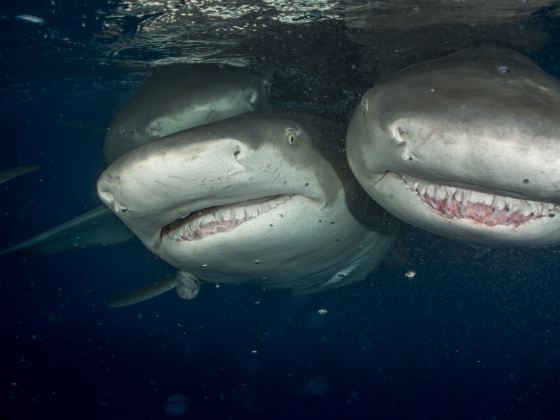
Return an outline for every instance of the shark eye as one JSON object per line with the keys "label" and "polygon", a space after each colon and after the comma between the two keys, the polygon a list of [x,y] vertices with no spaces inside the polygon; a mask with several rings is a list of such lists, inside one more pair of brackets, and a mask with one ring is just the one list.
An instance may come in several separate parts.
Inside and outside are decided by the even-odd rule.
{"label": "shark eye", "polygon": [[292,129],[288,129],[286,132],[288,145],[289,144],[291,145],[295,144],[296,140],[296,132]]}
{"label": "shark eye", "polygon": [[497,69],[499,73],[504,74],[508,74],[510,71],[509,67],[505,65],[499,65]]}
{"label": "shark eye", "polygon": [[255,105],[257,102],[258,97],[258,93],[254,91],[253,91],[250,96],[249,99],[249,104],[251,105]]}

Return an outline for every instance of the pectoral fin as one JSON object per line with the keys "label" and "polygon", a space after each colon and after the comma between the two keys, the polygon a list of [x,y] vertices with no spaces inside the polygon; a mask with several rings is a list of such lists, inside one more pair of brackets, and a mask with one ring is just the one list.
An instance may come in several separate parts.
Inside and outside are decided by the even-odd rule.
{"label": "pectoral fin", "polygon": [[189,273],[179,271],[174,275],[152,284],[140,288],[127,293],[110,298],[107,302],[108,307],[117,308],[133,305],[150,299],[158,296],[176,287],[177,294],[183,299],[188,300],[194,299],[198,295],[200,287],[200,283],[198,279]]}
{"label": "pectoral fin", "polygon": [[136,304],[158,296],[176,287],[177,281],[176,274],[157,282],[123,294],[112,297],[106,302],[109,307],[116,308],[124,307]]}
{"label": "pectoral fin", "polygon": [[57,253],[97,245],[110,245],[130,241],[134,236],[124,223],[105,206],[101,206],[84,214],[22,242],[0,252],[0,255],[15,252],[38,253]]}
{"label": "pectoral fin", "polygon": [[38,165],[27,165],[18,167],[8,170],[0,172],[0,185],[18,176],[26,174],[35,171],[41,167]]}

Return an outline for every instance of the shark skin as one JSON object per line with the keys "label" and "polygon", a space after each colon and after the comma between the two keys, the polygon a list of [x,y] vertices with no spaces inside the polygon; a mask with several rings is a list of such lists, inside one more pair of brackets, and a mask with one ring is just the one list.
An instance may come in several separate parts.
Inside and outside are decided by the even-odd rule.
{"label": "shark skin", "polygon": [[487,246],[544,247],[557,245],[560,241],[560,81],[547,74],[529,59],[514,51],[501,48],[479,47],[459,51],[445,57],[409,67],[366,92],[352,117],[347,132],[347,156],[354,175],[372,198],[393,215],[414,226],[449,238]]}
{"label": "shark skin", "polygon": [[[108,167],[98,180],[98,193],[101,199],[138,237],[150,251],[196,281],[220,284],[252,284],[266,288],[285,289],[298,293],[313,293],[350,284],[365,279],[385,257],[393,242],[393,233],[384,230],[384,212],[373,204],[351,174],[345,157],[343,134],[328,121],[302,114],[265,114],[253,113],[176,133],[145,145],[123,156]],[[159,285],[147,292],[145,288],[124,297],[120,302],[137,302],[154,296],[152,292],[166,288]],[[188,297],[199,292],[191,282]]]}
{"label": "shark skin", "polygon": [[262,111],[269,108],[270,90],[271,85],[270,76],[263,76],[241,68],[229,67],[173,65],[162,67],[153,73],[143,84],[128,103],[122,108],[114,119],[107,133],[103,148],[106,160],[109,164],[125,153],[149,142],[176,132],[222,120],[234,116],[255,111]]}

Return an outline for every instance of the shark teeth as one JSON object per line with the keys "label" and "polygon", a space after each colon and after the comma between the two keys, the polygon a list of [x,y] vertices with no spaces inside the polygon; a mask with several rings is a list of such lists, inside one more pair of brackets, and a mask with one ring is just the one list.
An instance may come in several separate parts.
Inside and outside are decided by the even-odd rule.
{"label": "shark teeth", "polygon": [[228,232],[240,225],[287,202],[293,196],[289,195],[280,195],[238,203],[208,208],[196,211],[184,218],[179,219],[164,227],[162,231],[166,233],[169,238],[178,241],[191,241],[200,239],[220,233]]}
{"label": "shark teeth", "polygon": [[403,182],[418,195],[422,202],[438,214],[449,219],[469,219],[488,226],[507,225],[519,226],[529,221],[545,217],[553,217],[558,210],[558,205],[550,203],[533,201],[502,196],[458,188],[428,183],[411,177],[400,175]]}

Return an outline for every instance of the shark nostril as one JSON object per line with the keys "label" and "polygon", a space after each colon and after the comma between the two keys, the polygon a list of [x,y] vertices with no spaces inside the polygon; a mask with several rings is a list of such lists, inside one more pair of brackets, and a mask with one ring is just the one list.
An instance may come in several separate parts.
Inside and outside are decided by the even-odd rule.
{"label": "shark nostril", "polygon": [[115,201],[113,205],[113,211],[116,213],[123,212],[121,213],[126,213],[128,210],[128,208],[119,203]]}
{"label": "shark nostril", "polygon": [[236,147],[233,152],[233,156],[237,161],[239,154],[240,156],[241,151],[239,147]]}
{"label": "shark nostril", "polygon": [[258,96],[257,92],[252,92],[249,98],[249,103],[254,106],[257,102],[258,98]]}
{"label": "shark nostril", "polygon": [[393,134],[393,138],[394,138],[397,144],[401,144],[406,143],[411,139],[407,130],[402,128],[403,127],[397,127]]}

